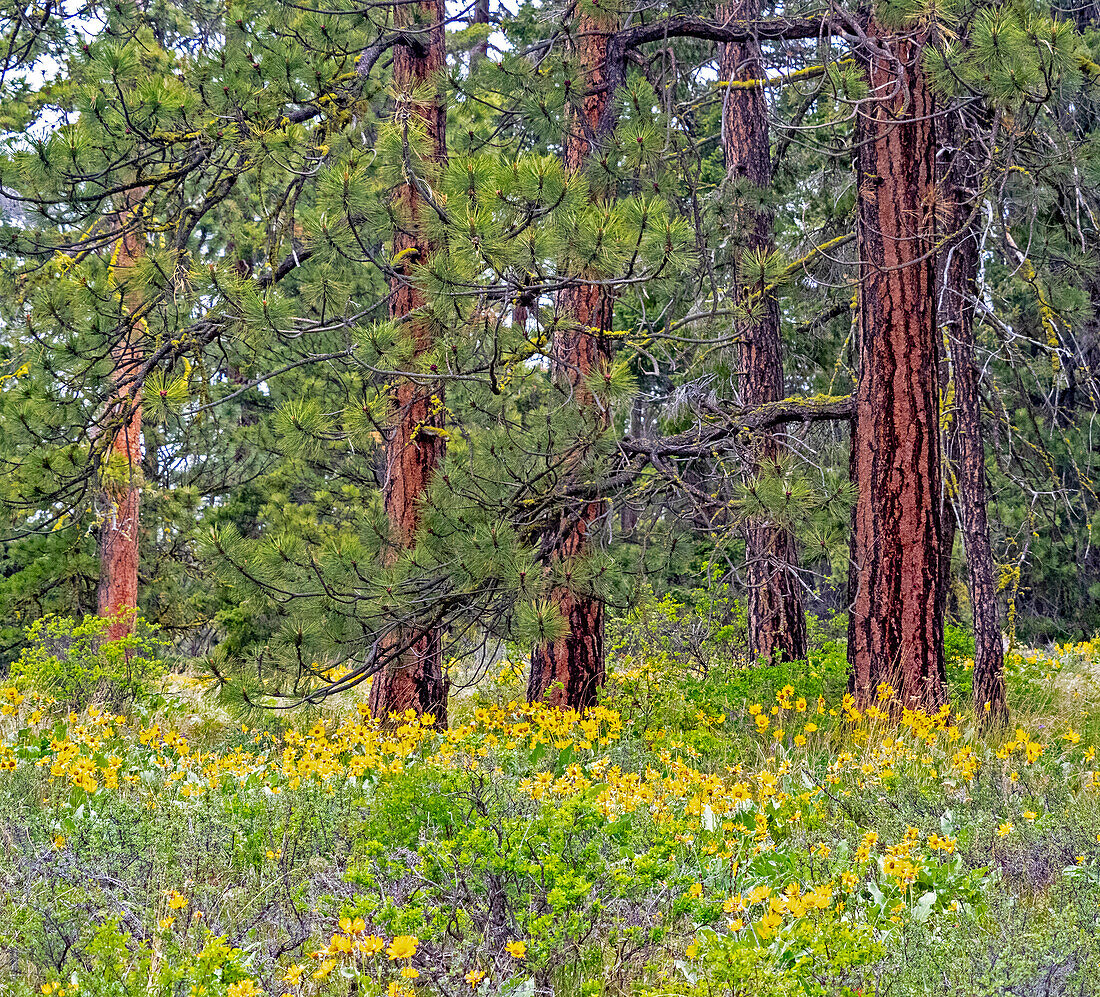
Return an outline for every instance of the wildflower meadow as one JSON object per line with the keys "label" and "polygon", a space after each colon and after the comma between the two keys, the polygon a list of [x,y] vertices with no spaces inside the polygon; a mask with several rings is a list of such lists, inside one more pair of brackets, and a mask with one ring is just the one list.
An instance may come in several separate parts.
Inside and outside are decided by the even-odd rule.
{"label": "wildflower meadow", "polygon": [[[806,666],[744,667],[732,658],[702,675],[661,652],[618,655],[600,704],[582,714],[524,702],[510,665],[452,707],[448,728],[411,713],[380,725],[353,699],[310,711],[232,713],[188,674],[168,674],[124,702],[64,702],[22,678],[0,689],[0,991],[8,996],[207,997],[506,994],[653,995],[1088,994],[1100,987],[1100,761],[1098,757],[1100,640],[1009,653],[1011,722],[998,726],[948,703],[934,712],[905,709],[887,684],[862,710],[844,690],[843,651],[825,640]],[[973,662],[957,656],[948,674],[961,702]]]}

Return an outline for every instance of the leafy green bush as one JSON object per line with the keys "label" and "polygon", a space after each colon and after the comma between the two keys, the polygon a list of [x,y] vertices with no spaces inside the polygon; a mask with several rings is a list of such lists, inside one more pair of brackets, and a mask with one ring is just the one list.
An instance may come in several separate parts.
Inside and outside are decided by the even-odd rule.
{"label": "leafy green bush", "polygon": [[34,621],[24,631],[28,643],[12,666],[12,678],[74,706],[96,701],[115,705],[142,697],[148,693],[150,684],[164,674],[164,666],[157,653],[168,643],[160,637],[158,627],[145,621],[139,614],[134,618],[130,633],[118,639],[109,639],[107,633],[112,621],[88,614],[79,623],[68,617],[48,617]]}
{"label": "leafy green bush", "polygon": [[969,628],[948,623],[945,625],[944,644],[945,662],[949,667],[965,659],[973,658],[975,653],[975,641],[973,633]]}

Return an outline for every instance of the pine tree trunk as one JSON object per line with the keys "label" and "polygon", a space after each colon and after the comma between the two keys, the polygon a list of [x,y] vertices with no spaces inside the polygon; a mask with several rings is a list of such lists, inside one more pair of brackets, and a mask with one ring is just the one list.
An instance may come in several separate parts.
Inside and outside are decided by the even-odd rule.
{"label": "pine tree trunk", "polygon": [[[443,429],[443,386],[401,381],[394,389],[395,413],[385,441],[384,501],[395,556],[415,543],[422,497],[446,450]],[[395,5],[395,27],[408,29],[407,40],[394,47],[393,84],[398,94],[398,119],[421,118],[431,145],[430,155],[440,163],[446,158],[445,126],[446,110],[438,94],[428,99],[413,96],[445,68],[444,0],[422,0],[417,4]],[[374,677],[368,702],[372,715],[379,718],[409,710],[433,715],[437,725],[446,726],[448,684],[443,670],[441,633],[434,629],[419,633],[405,633],[393,639],[411,645]],[[428,259],[433,248],[424,234],[425,214],[432,210],[412,182],[406,182],[396,192],[394,213],[399,223],[393,239],[393,255],[400,259],[397,275],[391,281],[390,314],[393,319],[413,315],[410,325],[419,354],[432,346],[432,329],[423,313],[426,298],[413,281],[413,269]]]}
{"label": "pine tree trunk", "polygon": [[850,469],[858,490],[851,540],[849,648],[851,689],[861,701],[871,700],[879,683],[892,684],[906,705],[936,706],[943,700],[943,641],[941,487],[933,206],[935,149],[932,99],[921,65],[921,41],[888,37],[872,19],[866,32],[875,41],[890,48],[906,71],[900,79],[896,64],[876,54],[865,67],[874,99],[857,109],[857,222],[861,262],[858,334],[859,367]]}
{"label": "pine tree trunk", "polygon": [[[594,502],[568,514],[548,539],[554,548],[552,556],[565,566],[565,584],[555,586],[550,596],[569,625],[569,633],[556,642],[533,647],[528,685],[528,699],[582,710],[594,704],[605,676],[604,643],[604,608],[599,598],[573,590],[568,571],[570,561],[584,554],[593,524],[605,510],[603,502]],[[582,284],[562,292],[559,299],[560,324],[555,332],[551,353],[552,376],[569,391],[575,404],[597,425],[606,423],[606,413],[597,408],[586,380],[609,353],[604,333],[612,328],[613,301],[609,291],[597,285]],[[605,70],[609,37],[586,11],[578,18],[575,35],[576,57],[584,77],[573,84],[585,87],[581,113],[570,118],[565,143],[565,166],[570,173],[581,170],[589,150],[590,136],[598,136],[607,99]]]}
{"label": "pine tree trunk", "polygon": [[[99,550],[100,568],[97,592],[98,614],[112,621],[107,630],[108,639],[117,640],[130,633],[138,598],[140,488],[142,480],[142,413],[140,389],[125,387],[126,378],[133,375],[132,365],[136,354],[136,341],[145,326],[140,322],[124,323],[125,337],[113,350],[114,378],[119,389],[109,406],[108,418],[125,418],[125,422],[113,435],[102,497],[105,518],[99,529]],[[131,270],[144,251],[143,235],[128,229],[129,219],[120,215],[122,230],[112,267],[118,284],[122,285],[126,308],[132,313],[140,306],[140,298],[125,286],[131,278]]]}
{"label": "pine tree trunk", "polygon": [[[951,602],[953,555],[957,526],[957,480],[955,471],[956,451],[955,445],[956,415],[954,407],[950,357],[944,347],[958,318],[955,308],[955,299],[945,293],[951,252],[940,252],[936,260],[936,288],[937,317],[944,335],[937,336],[937,363],[941,410],[941,488],[940,511],[941,520],[940,605],[939,611],[946,622]],[[936,183],[942,187],[948,183],[949,164],[937,160]],[[942,149],[943,143],[937,128],[937,147]]]}
{"label": "pine tree trunk", "polygon": [[[788,529],[761,520],[748,523],[745,530],[748,585],[747,616],[750,653],[768,662],[804,659],[807,653],[806,623],[801,590],[796,576],[797,558],[795,539]],[[754,407],[784,398],[779,306],[776,294],[761,280],[759,286],[746,288],[743,298],[750,312],[740,323],[740,383],[743,405]],[[772,181],[767,106],[762,88],[728,88],[723,110],[723,145],[728,180],[745,179],[758,188],[768,188]],[[733,217],[733,236],[739,242],[738,253],[770,253],[773,249],[773,219],[770,211],[744,208]],[[764,75],[758,42],[723,45],[720,73],[725,81],[754,80]],[[750,484],[763,470],[777,471],[782,446],[774,436],[764,435],[756,444],[747,476]],[[722,8],[722,20],[759,18],[760,0],[745,0]]]}
{"label": "pine tree trunk", "polygon": [[1002,720],[1006,712],[1003,643],[997,605],[996,580],[987,512],[985,456],[981,427],[981,407],[978,370],[975,361],[974,301],[979,263],[979,242],[976,227],[968,222],[972,202],[960,198],[956,203],[957,224],[966,227],[960,240],[954,245],[946,278],[946,294],[952,298],[955,320],[949,328],[951,357],[955,388],[955,420],[954,433],[959,501],[975,636],[975,665],[973,675],[973,698],[979,718]]}
{"label": "pine tree trunk", "polygon": [[[489,0],[474,0],[472,21],[476,24],[489,24],[490,7]],[[477,43],[471,53],[470,62],[471,70],[481,60],[487,57],[488,51],[488,39]]]}

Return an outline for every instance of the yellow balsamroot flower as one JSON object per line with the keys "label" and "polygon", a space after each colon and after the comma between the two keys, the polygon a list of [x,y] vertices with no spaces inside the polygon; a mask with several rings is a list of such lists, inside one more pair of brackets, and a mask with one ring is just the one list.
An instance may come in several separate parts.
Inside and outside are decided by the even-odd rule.
{"label": "yellow balsamroot flower", "polygon": [[401,976],[406,979],[414,979],[419,977],[419,971],[409,964],[401,968]]}
{"label": "yellow balsamroot flower", "polygon": [[66,838],[62,835],[58,834],[53,840],[53,844],[56,849],[62,849],[66,842]]}
{"label": "yellow balsamroot flower", "polygon": [[168,899],[168,907],[172,910],[180,910],[187,906],[188,902],[187,897],[175,890],[171,890],[167,893]]}
{"label": "yellow balsamroot flower", "polygon": [[766,938],[770,938],[782,924],[783,920],[782,914],[773,909],[770,909],[756,924],[757,930],[761,937]]}
{"label": "yellow balsamroot flower", "polygon": [[1006,837],[1014,831],[1014,826],[1008,822],[1002,822],[997,830],[996,834],[1000,837]]}
{"label": "yellow balsamroot flower", "polygon": [[387,949],[386,954],[390,960],[408,959],[414,955],[417,949],[418,943],[418,939],[414,936],[402,935],[396,937]]}
{"label": "yellow balsamroot flower", "polygon": [[527,947],[525,942],[521,940],[519,941],[513,940],[506,943],[505,948],[512,957],[518,960],[525,959]]}
{"label": "yellow balsamroot flower", "polygon": [[1024,819],[1030,822],[1034,822],[1038,816],[1037,812],[1028,810],[1023,812]]}
{"label": "yellow balsamroot flower", "polygon": [[771,887],[765,884],[761,884],[754,888],[745,898],[745,902],[751,905],[768,898],[772,892]]}
{"label": "yellow balsamroot flower", "polygon": [[473,969],[467,972],[464,978],[465,980],[472,989],[476,989],[478,985],[485,977],[485,971]]}
{"label": "yellow balsamroot flower", "polygon": [[163,930],[170,929],[175,920],[174,917],[169,916],[161,919],[158,922],[159,927]]}
{"label": "yellow balsamroot flower", "polygon": [[913,882],[916,878],[917,866],[905,856],[888,854],[883,860],[883,872],[896,881],[900,888]]}
{"label": "yellow balsamroot flower", "polygon": [[334,955],[341,954],[350,954],[352,951],[352,940],[349,936],[341,934],[333,934],[330,939],[327,952]]}
{"label": "yellow balsamroot flower", "polygon": [[953,853],[957,844],[957,840],[949,837],[943,837],[934,833],[928,837],[928,846],[933,850],[941,850],[949,854]]}
{"label": "yellow balsamroot flower", "polygon": [[287,970],[285,974],[282,978],[282,982],[294,987],[298,986],[307,966],[300,964],[292,964]]}
{"label": "yellow balsamroot flower", "polygon": [[704,891],[701,882],[694,882],[688,890],[688,895],[693,898],[697,898],[701,897]]}
{"label": "yellow balsamroot flower", "polygon": [[249,978],[247,978],[228,986],[227,993],[227,997],[260,997],[265,992],[256,986],[255,981]]}

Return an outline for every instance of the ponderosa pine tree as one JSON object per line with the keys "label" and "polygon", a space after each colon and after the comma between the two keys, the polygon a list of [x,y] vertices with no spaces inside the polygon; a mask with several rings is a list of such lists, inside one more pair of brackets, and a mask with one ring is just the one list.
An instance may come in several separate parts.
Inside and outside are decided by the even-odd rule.
{"label": "ponderosa pine tree", "polygon": [[[394,417],[385,437],[384,501],[393,543],[407,549],[415,544],[425,490],[444,456],[446,437],[443,427],[444,391],[442,383],[429,377],[400,379],[393,390]],[[445,0],[421,0],[416,4],[399,4],[394,7],[395,28],[400,38],[393,51],[393,85],[398,97],[396,116],[406,149],[416,146],[419,131],[423,132],[425,163],[436,169],[446,160],[446,108],[437,87],[445,65]],[[410,321],[415,348],[413,363],[433,346],[434,325],[422,290],[415,281],[416,268],[429,265],[433,248],[427,234],[427,213],[436,210],[410,151],[406,179],[394,194],[394,215],[399,226],[393,237],[394,276],[391,281],[390,318]],[[403,633],[393,638],[406,646],[373,680],[369,707],[376,718],[411,710],[434,715],[438,723],[446,725],[447,693],[440,634],[432,627],[421,633]]]}
{"label": "ponderosa pine tree", "polygon": [[[768,257],[774,250],[772,212],[753,203],[766,195],[773,180],[767,106],[762,81],[765,70],[757,40],[722,45],[720,76],[727,83],[723,99],[722,133],[728,188],[726,195],[742,202],[731,218],[730,237],[737,245],[740,266],[734,276],[740,299],[739,331],[739,382],[742,403],[751,410],[785,397],[778,296],[769,281]],[[761,519],[750,519],[745,528],[747,633],[750,653],[766,662],[802,660],[807,655],[806,622],[797,570],[795,538],[787,528]],[[779,474],[780,443],[772,434],[764,434],[754,443],[746,482],[750,489],[759,473]],[[746,0],[720,7],[720,19],[726,22],[759,18],[761,6],[758,0]],[[745,276],[751,268],[753,279]]]}
{"label": "ponderosa pine tree", "polygon": [[99,530],[100,572],[97,597],[99,615],[112,620],[107,632],[110,639],[118,639],[128,633],[138,606],[139,538],[139,516],[142,473],[142,386],[137,377],[137,364],[141,356],[137,341],[144,333],[145,326],[140,314],[142,302],[134,287],[134,267],[143,254],[145,234],[140,227],[140,215],[134,210],[124,210],[116,216],[119,232],[111,273],[119,295],[121,333],[112,349],[114,394],[109,403],[108,427],[115,427],[103,468],[102,521]]}
{"label": "ponderosa pine tree", "polygon": [[850,470],[859,492],[852,520],[850,585],[852,606],[848,632],[852,690],[860,701],[871,701],[882,682],[898,690],[904,703],[934,705],[942,701],[944,677],[941,554],[939,393],[935,279],[934,182],[936,109],[922,63],[928,28],[890,31],[872,17],[865,28],[869,41],[858,55],[863,61],[871,94],[856,110],[857,226],[860,262],[857,387]]}
{"label": "ponderosa pine tree", "polygon": [[953,300],[948,305],[954,320],[947,328],[954,393],[954,410],[951,428],[955,453],[955,474],[975,638],[973,696],[978,715],[1002,720],[1005,708],[1004,649],[997,603],[997,583],[991,544],[987,508],[986,472],[979,376],[975,355],[975,326],[974,317],[980,249],[973,197],[966,194],[975,178],[964,173],[966,156],[959,154],[950,181],[955,192],[954,237],[945,274],[945,294]]}
{"label": "ponderosa pine tree", "polygon": [[[554,641],[533,647],[528,685],[528,698],[580,709],[593,705],[605,675],[604,644],[604,606],[598,597],[573,584],[571,564],[586,553],[606,504],[597,499],[562,511],[544,539],[553,560],[559,561],[563,580],[554,587],[550,597],[568,626],[568,633]],[[567,403],[578,407],[597,432],[607,428],[608,416],[590,389],[589,379],[611,360],[607,335],[613,329],[613,296],[606,284],[586,281],[583,276],[558,294],[558,317],[551,350],[552,375],[565,394]],[[608,132],[607,104],[616,97],[609,92],[606,68],[610,31],[583,0],[571,32],[576,79],[568,80],[576,95],[565,121],[564,156],[567,173],[578,174]],[[583,462],[585,455],[581,450],[570,459]]]}

